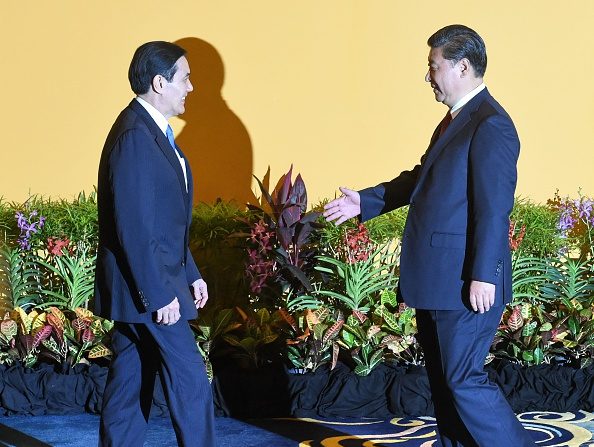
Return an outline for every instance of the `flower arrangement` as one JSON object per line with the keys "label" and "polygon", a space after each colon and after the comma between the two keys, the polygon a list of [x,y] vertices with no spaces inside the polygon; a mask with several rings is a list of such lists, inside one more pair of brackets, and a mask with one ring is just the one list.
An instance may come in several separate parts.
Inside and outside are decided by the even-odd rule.
{"label": "flower arrangement", "polygon": [[[33,198],[13,214],[14,221],[4,222],[5,240],[0,246],[0,297],[2,305],[0,327],[0,364],[22,363],[27,368],[44,361],[73,364],[110,356],[111,352],[104,342],[113,324],[109,321],[96,317],[88,308],[93,295],[95,263],[95,247],[90,245],[95,227],[93,218],[89,219],[90,225],[79,227],[72,234],[87,234],[74,244],[65,233],[50,233],[51,229],[74,229],[87,215],[72,214],[70,224],[62,220],[59,226],[46,216],[46,211],[55,216],[62,213],[61,207],[66,202],[60,201],[57,207],[52,207],[49,201]],[[95,206],[94,212],[96,217],[96,205],[93,195],[88,198],[81,194],[72,207],[88,208],[88,202]],[[31,208],[36,203],[46,210]],[[4,208],[2,215],[10,215]]]}
{"label": "flower arrangement", "polygon": [[[315,371],[323,365],[335,366],[338,359],[351,366],[358,375],[368,375],[381,361],[415,366],[423,363],[423,353],[416,339],[415,310],[396,302],[399,242],[406,215],[405,208],[363,224],[353,221],[339,227],[322,223],[318,211],[308,212],[305,185],[299,174],[293,181],[291,168],[271,191],[260,181],[262,200],[247,213],[222,206],[195,210],[201,228],[190,230],[195,238],[210,238],[243,240],[246,257],[245,274],[250,293],[241,306],[221,310],[207,309],[193,325],[211,377],[218,351],[252,368],[265,366],[272,361],[283,361],[300,372]],[[97,229],[95,196],[82,196],[72,202],[33,199],[25,204],[0,204],[0,226],[4,231],[4,242],[0,244],[0,363],[32,365],[45,361],[74,364],[109,357],[109,323],[91,314]],[[594,267],[592,239],[594,224],[594,201],[580,193],[577,199],[557,195],[544,206],[519,198],[513,211],[508,233],[513,262],[513,302],[505,311],[487,361],[512,361],[526,366],[553,363],[583,367],[589,365],[594,357]],[[207,250],[208,240],[192,240],[192,246]]]}

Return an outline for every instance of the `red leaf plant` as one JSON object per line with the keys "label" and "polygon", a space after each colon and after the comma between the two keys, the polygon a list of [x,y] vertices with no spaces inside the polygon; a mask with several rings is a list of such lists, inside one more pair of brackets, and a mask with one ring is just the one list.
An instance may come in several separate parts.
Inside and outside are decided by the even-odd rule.
{"label": "red leaf plant", "polygon": [[292,165],[288,172],[281,177],[273,191],[269,192],[266,186],[254,175],[262,194],[260,206],[247,205],[261,217],[252,227],[249,239],[252,245],[248,250],[248,262],[246,268],[246,273],[250,281],[250,290],[260,298],[264,288],[277,289],[272,295],[279,296],[287,291],[298,292],[312,289],[308,273],[312,268],[316,248],[310,245],[311,237],[315,229],[319,228],[323,225],[316,222],[321,213],[317,212],[307,212],[307,194],[305,184],[300,174],[292,181]]}

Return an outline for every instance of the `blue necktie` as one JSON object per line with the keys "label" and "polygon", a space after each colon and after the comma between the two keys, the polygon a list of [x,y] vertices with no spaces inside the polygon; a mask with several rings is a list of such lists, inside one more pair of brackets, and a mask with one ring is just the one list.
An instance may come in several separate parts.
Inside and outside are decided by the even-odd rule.
{"label": "blue necktie", "polygon": [[174,142],[174,137],[172,129],[170,125],[167,126],[166,134],[167,138],[169,141],[172,147],[172,148],[176,149],[175,140]]}
{"label": "blue necktie", "polygon": [[186,192],[188,192],[187,175],[185,165],[185,163],[183,159],[180,155],[177,147],[174,140],[174,137],[172,129],[170,125],[168,125],[166,130],[166,134],[167,138],[177,157],[178,158],[183,171],[184,177],[185,182]]}

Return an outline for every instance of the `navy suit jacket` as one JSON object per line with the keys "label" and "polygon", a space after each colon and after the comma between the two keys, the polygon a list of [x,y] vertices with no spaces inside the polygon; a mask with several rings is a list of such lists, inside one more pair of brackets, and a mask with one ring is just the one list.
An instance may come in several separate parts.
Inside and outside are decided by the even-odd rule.
{"label": "navy suit jacket", "polygon": [[410,171],[405,171],[391,181],[361,191],[361,219],[364,221],[404,205],[410,204],[402,242],[399,289],[399,296],[411,307],[434,310],[459,310],[468,308],[468,286],[471,279],[496,284],[495,305],[500,306],[510,301],[512,295],[511,282],[511,258],[508,240],[509,216],[512,210],[517,177],[516,166],[520,146],[517,133],[510,117],[485,88],[464,106],[443,134],[439,137],[439,127],[435,130],[428,149],[417,166]]}
{"label": "navy suit jacket", "polygon": [[165,306],[177,296],[180,306],[181,318],[194,319],[197,313],[189,285],[201,277],[188,247],[188,236],[192,213],[193,182],[189,166],[187,164],[188,188],[187,193],[183,172],[177,157],[166,137],[149,114],[138,101],[132,100],[115,121],[104,145],[98,173],[98,197],[99,243],[95,283],[95,299],[96,313],[106,318],[124,322],[149,322],[155,311]]}

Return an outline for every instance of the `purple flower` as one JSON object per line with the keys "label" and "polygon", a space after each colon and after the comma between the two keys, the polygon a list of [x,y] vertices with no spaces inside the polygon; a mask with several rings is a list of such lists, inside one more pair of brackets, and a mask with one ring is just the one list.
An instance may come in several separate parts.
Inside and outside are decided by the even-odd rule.
{"label": "purple flower", "polygon": [[26,224],[26,220],[24,216],[21,212],[17,212],[15,215],[15,217],[17,220],[17,224],[19,228],[20,229],[22,230]]}
{"label": "purple flower", "polygon": [[18,245],[24,250],[30,250],[31,246],[31,245],[28,239],[23,238],[19,238],[17,241]]}
{"label": "purple flower", "polygon": [[570,230],[574,227],[578,220],[574,218],[570,209],[566,208],[561,210],[561,212],[558,223],[558,229],[565,231]]}
{"label": "purple flower", "polygon": [[42,229],[45,223],[46,218],[42,216],[35,220],[34,218],[38,216],[38,210],[33,210],[27,219],[22,212],[16,212],[15,217],[17,221],[17,225],[20,231],[20,234],[17,242],[23,250],[27,250],[31,249],[31,237]]}
{"label": "purple flower", "polygon": [[593,206],[593,202],[589,199],[585,198],[578,206],[579,216],[579,218],[586,220],[589,220],[591,216]]}

